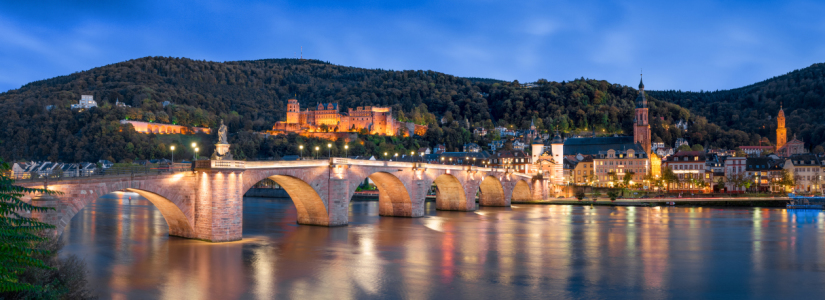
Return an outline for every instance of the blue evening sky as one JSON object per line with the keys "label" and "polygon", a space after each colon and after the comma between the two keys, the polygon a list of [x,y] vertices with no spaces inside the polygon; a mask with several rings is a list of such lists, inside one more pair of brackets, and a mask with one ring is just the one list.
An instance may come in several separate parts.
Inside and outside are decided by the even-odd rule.
{"label": "blue evening sky", "polygon": [[529,82],[542,78],[557,81],[586,77],[635,86],[643,67],[647,89],[715,90],[740,87],[816,63],[825,61],[825,1],[543,1],[152,1],[0,1],[0,92],[19,87],[25,83],[146,56],[167,56],[220,61],[294,57],[303,45],[303,56],[342,65],[400,70],[411,69],[433,70],[466,77],[482,77]]}

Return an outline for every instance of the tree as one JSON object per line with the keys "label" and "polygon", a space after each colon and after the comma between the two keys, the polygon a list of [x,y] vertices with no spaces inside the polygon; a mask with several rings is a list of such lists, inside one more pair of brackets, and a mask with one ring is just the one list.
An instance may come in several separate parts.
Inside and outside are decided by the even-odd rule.
{"label": "tree", "polygon": [[581,201],[585,198],[585,194],[584,189],[580,188],[578,189],[577,189],[575,193],[575,197],[580,201]]}
{"label": "tree", "polygon": [[622,179],[622,184],[624,188],[630,188],[631,186],[630,182],[632,181],[633,177],[635,174],[634,172],[626,172]]}
{"label": "tree", "polygon": [[736,148],[735,153],[735,157],[747,157],[747,155],[742,149],[738,148]]}
{"label": "tree", "polygon": [[692,148],[688,145],[682,145],[677,148],[677,152],[680,151],[692,151]]}
{"label": "tree", "polygon": [[694,144],[691,148],[692,151],[704,151],[704,147],[702,145],[698,144]]}
{"label": "tree", "polygon": [[662,170],[662,180],[666,185],[667,190],[670,191],[671,184],[675,184],[674,183],[678,184],[680,180],[676,174],[674,173],[672,169],[663,167]]}
{"label": "tree", "polygon": [[716,187],[719,191],[723,191],[725,187],[725,182],[723,177],[718,177],[716,181]]}
{"label": "tree", "polygon": [[0,292],[11,292],[38,289],[39,287],[18,280],[18,275],[30,268],[49,268],[43,260],[36,258],[49,252],[35,247],[35,243],[47,240],[41,234],[42,230],[54,229],[53,225],[47,224],[32,218],[24,216],[18,213],[23,211],[40,212],[46,212],[54,208],[47,208],[37,207],[20,200],[24,193],[39,193],[49,195],[59,194],[51,190],[26,188],[14,185],[14,180],[7,175],[10,168],[8,164],[0,159],[0,240],[3,240],[0,244]]}
{"label": "tree", "polygon": [[608,191],[607,195],[610,199],[611,201],[615,201],[618,196],[619,196],[619,192],[616,190],[610,189],[612,190]]}

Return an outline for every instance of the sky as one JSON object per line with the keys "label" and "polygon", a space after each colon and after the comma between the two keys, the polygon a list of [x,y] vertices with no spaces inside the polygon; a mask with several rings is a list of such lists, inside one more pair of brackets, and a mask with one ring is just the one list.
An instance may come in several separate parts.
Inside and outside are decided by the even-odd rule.
{"label": "sky", "polygon": [[586,1],[445,1],[124,1],[26,1],[0,1],[0,92],[18,88],[26,83],[147,56],[185,57],[200,60],[225,61],[299,57],[310,58],[347,66],[401,70],[432,70],[463,77],[479,77],[530,82],[543,78],[554,82],[585,77],[636,87],[642,71],[647,90],[712,90],[737,88],[825,61],[825,1]]}

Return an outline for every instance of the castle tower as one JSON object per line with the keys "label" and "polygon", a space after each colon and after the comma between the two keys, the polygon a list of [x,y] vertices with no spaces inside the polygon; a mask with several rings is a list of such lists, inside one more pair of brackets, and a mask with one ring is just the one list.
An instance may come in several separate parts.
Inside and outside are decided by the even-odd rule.
{"label": "castle tower", "polygon": [[639,90],[639,94],[636,99],[635,119],[634,130],[634,143],[639,143],[648,155],[651,153],[651,135],[650,126],[648,120],[648,114],[647,101],[644,92],[644,85],[642,80],[640,78]]}
{"label": "castle tower", "polygon": [[777,117],[777,127],[776,132],[777,138],[776,145],[776,149],[782,148],[787,142],[787,132],[785,126],[785,117],[784,112],[782,106],[780,106],[780,110]]}
{"label": "castle tower", "polygon": [[295,124],[295,123],[299,123],[300,107],[299,102],[295,99],[290,99],[288,100],[287,109],[287,118],[286,123]]}

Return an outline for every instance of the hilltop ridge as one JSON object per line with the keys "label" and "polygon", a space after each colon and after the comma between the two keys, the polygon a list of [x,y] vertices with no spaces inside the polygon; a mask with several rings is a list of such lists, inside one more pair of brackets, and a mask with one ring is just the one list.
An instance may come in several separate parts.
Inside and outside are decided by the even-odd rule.
{"label": "hilltop ridge", "polygon": [[[127,130],[123,131],[117,121],[125,118],[191,126],[215,127],[221,118],[225,120],[232,134],[265,130],[284,118],[287,99],[296,98],[304,105],[320,102],[337,102],[342,107],[373,106],[391,106],[398,119],[427,123],[437,129],[420,142],[423,146],[443,142],[453,149],[468,141],[486,145],[484,140],[470,136],[466,123],[473,127],[511,126],[526,129],[532,121],[543,131],[559,130],[571,134],[582,131],[623,134],[632,133],[634,100],[639,91],[634,88],[605,81],[581,78],[562,82],[539,80],[529,87],[513,82],[476,78],[464,78],[428,70],[410,70],[398,71],[341,66],[318,60],[277,59],[219,62],[163,57],[144,57],[27,84],[20,88],[0,94],[0,108],[10,112],[9,117],[0,122],[0,156],[12,159],[47,159],[69,161],[92,160],[109,157],[116,160],[158,157],[163,154],[158,137],[137,135]],[[764,135],[761,131],[731,126],[692,103],[671,97],[667,92],[648,91],[653,139],[671,145],[678,137],[689,137],[691,142],[729,148],[758,142]],[[77,102],[81,94],[92,94],[101,106],[97,109],[78,113],[70,110],[69,105]],[[692,125],[686,133],[671,126],[679,120],[688,120]],[[431,114],[447,119],[445,125],[426,115]],[[115,100],[128,104],[132,108],[114,107]],[[788,119],[790,132],[801,130]]]}

